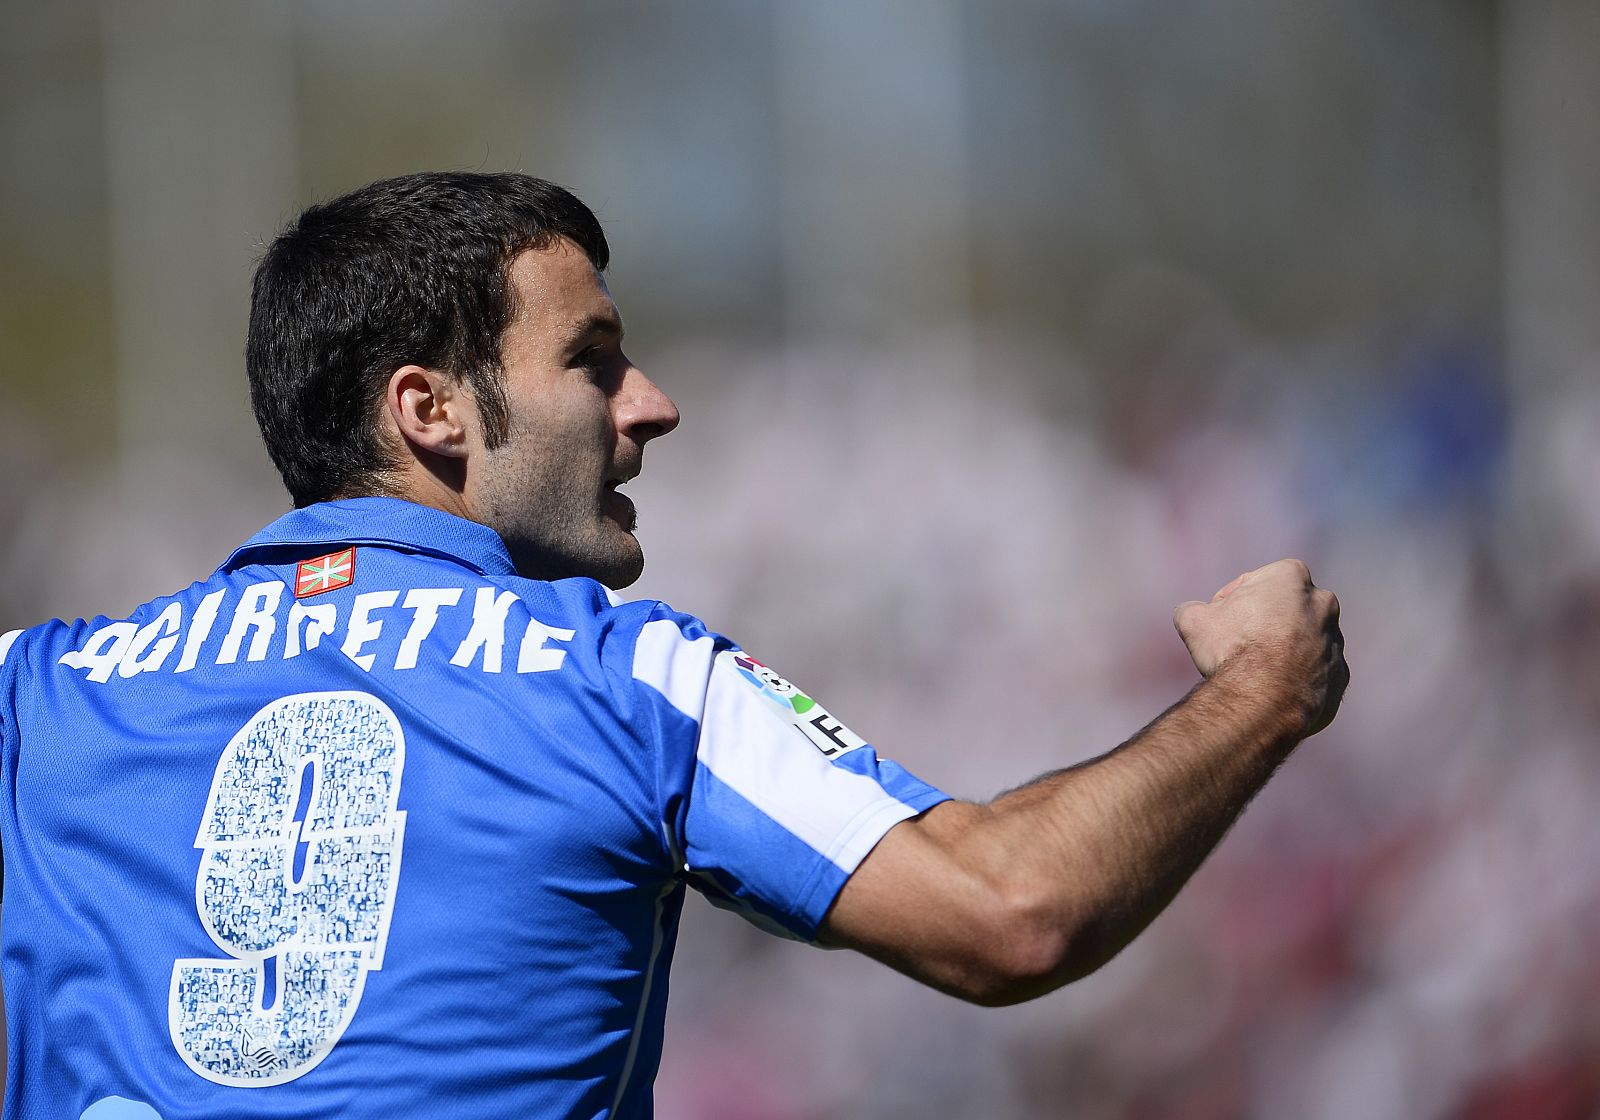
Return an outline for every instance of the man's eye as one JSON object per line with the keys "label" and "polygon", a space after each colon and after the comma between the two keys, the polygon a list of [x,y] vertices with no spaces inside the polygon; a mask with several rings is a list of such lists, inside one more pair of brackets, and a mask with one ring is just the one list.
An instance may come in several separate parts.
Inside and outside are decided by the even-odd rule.
{"label": "man's eye", "polygon": [[591,346],[584,349],[574,356],[572,363],[574,367],[589,369],[598,368],[603,362],[604,357],[601,346]]}

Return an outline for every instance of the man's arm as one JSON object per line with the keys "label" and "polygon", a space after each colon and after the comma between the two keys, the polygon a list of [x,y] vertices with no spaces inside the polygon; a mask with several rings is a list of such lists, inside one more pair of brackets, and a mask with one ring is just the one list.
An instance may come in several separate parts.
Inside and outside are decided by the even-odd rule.
{"label": "man's arm", "polygon": [[1185,603],[1174,620],[1205,680],[1135,737],[1097,760],[1047,775],[986,805],[948,802],[892,829],[848,880],[820,931],[823,942],[864,952],[933,987],[981,1004],[1002,1005],[1033,998],[1089,973],[1113,957],[1164,908],[1295,744],[1332,720],[1348,679],[1334,596],[1313,586],[1303,563],[1283,561],[1236,578],[1207,604]]}

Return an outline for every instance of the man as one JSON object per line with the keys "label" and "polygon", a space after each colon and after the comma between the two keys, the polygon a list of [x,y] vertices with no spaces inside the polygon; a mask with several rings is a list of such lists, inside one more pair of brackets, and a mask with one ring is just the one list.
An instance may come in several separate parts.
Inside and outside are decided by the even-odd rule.
{"label": "man", "polygon": [[382,182],[308,211],[270,246],[256,274],[247,358],[255,415],[296,508],[237,549],[209,580],[143,606],[127,619],[46,625],[0,638],[0,762],[7,880],[4,976],[11,1028],[7,1117],[128,1118],[649,1116],[668,970],[685,883],[777,934],[858,949],[959,998],[1000,1005],[1046,993],[1108,960],[1164,906],[1294,744],[1333,718],[1346,679],[1334,600],[1293,560],[1252,571],[1175,619],[1206,681],[1116,752],[980,805],[957,802],[884,760],[817,702],[701,623],[662,604],[615,597],[643,569],[631,502],[619,489],[641,471],[643,446],[677,426],[675,407],[622,352],[623,326],[602,278],[609,249],[592,213],[563,189],[521,175],[429,174]]}

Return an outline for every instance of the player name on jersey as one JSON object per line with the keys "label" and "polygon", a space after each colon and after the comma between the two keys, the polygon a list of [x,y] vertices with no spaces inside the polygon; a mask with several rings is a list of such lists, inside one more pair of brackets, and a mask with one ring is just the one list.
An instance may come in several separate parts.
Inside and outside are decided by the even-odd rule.
{"label": "player name on jersey", "polygon": [[[150,622],[116,621],[95,629],[80,649],[63,654],[59,664],[85,671],[88,680],[103,683],[151,672],[183,673],[202,665],[221,665],[296,657],[327,642],[368,673],[378,666],[378,649],[391,650],[380,668],[414,670],[424,647],[450,651],[449,665],[497,674],[510,665],[518,674],[559,670],[567,651],[552,643],[571,641],[574,630],[549,626],[532,617],[515,593],[491,587],[477,587],[471,597],[463,587],[420,588],[377,590],[354,595],[345,613],[335,601],[303,602],[288,594],[285,582],[274,580],[247,585],[231,604],[226,589],[211,591],[187,614],[182,600],[172,600]],[[437,637],[441,618],[470,610],[470,627],[458,642]],[[396,645],[382,640],[396,632],[404,634]],[[514,664],[507,654],[508,646],[514,649]]]}

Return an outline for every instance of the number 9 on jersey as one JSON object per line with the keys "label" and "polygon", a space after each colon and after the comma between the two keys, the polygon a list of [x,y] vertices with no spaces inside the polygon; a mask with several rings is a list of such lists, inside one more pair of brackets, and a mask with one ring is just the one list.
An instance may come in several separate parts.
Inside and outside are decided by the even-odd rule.
{"label": "number 9 on jersey", "polygon": [[168,1003],[169,1034],[185,1064],[199,1076],[221,1084],[250,1087],[280,1084],[308,1073],[332,1050],[356,1013],[368,971],[380,969],[399,876],[405,814],[396,809],[404,758],[404,735],[392,711],[376,697],[357,691],[289,695],[262,708],[232,737],[217,765],[195,844],[203,852],[196,884],[196,905],[201,924],[227,959],[181,958],[173,964]]}

